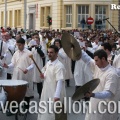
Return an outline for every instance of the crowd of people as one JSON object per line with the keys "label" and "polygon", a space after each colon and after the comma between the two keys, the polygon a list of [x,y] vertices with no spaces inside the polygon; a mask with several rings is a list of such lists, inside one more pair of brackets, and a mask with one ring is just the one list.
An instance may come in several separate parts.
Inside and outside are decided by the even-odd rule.
{"label": "crowd of people", "polygon": [[[1,74],[0,79],[26,80],[29,84],[25,97],[25,101],[29,104],[25,107],[29,110],[29,105],[30,99],[34,97],[33,91],[33,87],[36,82],[37,88],[40,100],[43,101],[47,101],[49,97],[54,101],[63,101],[63,98],[66,96],[65,87],[70,87],[70,81],[73,77],[75,81],[76,90],[82,86],[89,81],[95,78],[100,78],[100,83],[93,93],[87,92],[84,98],[90,98],[90,102],[93,102],[92,110],[95,110],[98,103],[102,100],[115,101],[119,101],[119,77],[120,73],[119,70],[120,64],[119,60],[120,54],[120,35],[116,33],[112,30],[76,30],[78,29],[70,30],[61,30],[63,31],[55,30],[35,30],[37,31],[30,30],[26,30],[22,29],[18,32],[17,28],[13,30],[10,28],[5,29],[1,27],[0,44],[0,59],[1,69],[3,74]],[[76,61],[72,61],[67,55],[62,47],[61,40],[63,32],[67,32],[75,37],[82,50],[82,55],[81,59]],[[113,120],[111,119],[117,120],[117,115],[111,117],[107,112],[104,116],[98,113],[94,114],[86,114],[86,120],[100,120],[104,117],[107,120]],[[54,120],[54,115],[46,113],[47,114],[38,114],[38,120]],[[31,53],[37,64],[42,71],[42,73],[40,74],[30,57]]]}

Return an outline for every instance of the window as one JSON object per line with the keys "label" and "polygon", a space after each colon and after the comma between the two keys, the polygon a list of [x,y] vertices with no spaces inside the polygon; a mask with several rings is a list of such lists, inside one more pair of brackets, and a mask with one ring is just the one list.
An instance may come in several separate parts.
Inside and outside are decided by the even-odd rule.
{"label": "window", "polygon": [[[107,6],[103,6],[97,5],[95,7],[95,20],[97,20],[101,19],[101,20],[105,18],[106,18],[106,10]],[[105,26],[105,21],[102,22],[103,28],[105,28],[106,24]]]}
{"label": "window", "polygon": [[80,27],[81,20],[84,18],[85,20],[86,21],[89,16],[89,6],[87,5],[78,5],[78,11],[77,9],[78,13],[77,11],[78,21],[78,27]]}
{"label": "window", "polygon": [[12,11],[9,11],[9,26],[12,27],[13,23],[12,25],[13,20],[13,16]]}
{"label": "window", "polygon": [[18,10],[18,17],[17,26],[21,26],[21,10]]}
{"label": "window", "polygon": [[2,11],[1,14],[1,26],[4,26],[4,11]]}
{"label": "window", "polygon": [[9,22],[8,15],[8,11],[6,11],[6,17],[7,21],[6,19],[7,24],[6,22],[7,26],[9,26],[8,23]]}
{"label": "window", "polygon": [[14,16],[15,22],[14,23],[16,28],[17,26],[17,10],[15,10],[15,18]]}
{"label": "window", "polygon": [[66,6],[66,27],[72,27],[72,6]]}
{"label": "window", "polygon": [[[50,7],[46,7],[46,15],[51,17],[51,11]],[[48,27],[49,26],[48,22],[46,26]]]}
{"label": "window", "polygon": [[15,10],[15,18],[14,19],[15,23],[15,27],[20,26],[21,26],[21,10]]}
{"label": "window", "polygon": [[41,25],[42,27],[45,26],[45,7],[42,7],[41,10]]}

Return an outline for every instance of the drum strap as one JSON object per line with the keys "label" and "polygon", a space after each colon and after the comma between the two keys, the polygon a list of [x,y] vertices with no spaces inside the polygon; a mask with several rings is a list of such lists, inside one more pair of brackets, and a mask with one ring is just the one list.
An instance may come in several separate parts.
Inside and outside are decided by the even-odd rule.
{"label": "drum strap", "polygon": [[8,47],[8,49],[12,56],[13,56],[14,52],[13,54],[12,52]]}
{"label": "drum strap", "polygon": [[0,54],[1,57],[2,52],[3,40],[1,43]]}
{"label": "drum strap", "polygon": [[113,55],[111,60],[111,64],[112,66],[115,56],[116,55]]}

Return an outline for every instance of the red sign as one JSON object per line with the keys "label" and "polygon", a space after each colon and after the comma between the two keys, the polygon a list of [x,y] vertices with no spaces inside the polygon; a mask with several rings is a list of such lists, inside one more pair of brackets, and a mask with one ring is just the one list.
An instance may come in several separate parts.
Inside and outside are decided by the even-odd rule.
{"label": "red sign", "polygon": [[91,24],[95,21],[94,20],[92,17],[88,17],[90,18],[87,18],[87,24]]}

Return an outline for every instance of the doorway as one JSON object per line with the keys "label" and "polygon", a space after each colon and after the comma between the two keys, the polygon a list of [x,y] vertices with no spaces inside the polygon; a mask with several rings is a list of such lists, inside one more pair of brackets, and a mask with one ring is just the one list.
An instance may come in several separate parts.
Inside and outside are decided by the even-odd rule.
{"label": "doorway", "polygon": [[35,14],[31,13],[29,15],[29,29],[34,29],[34,15]]}

